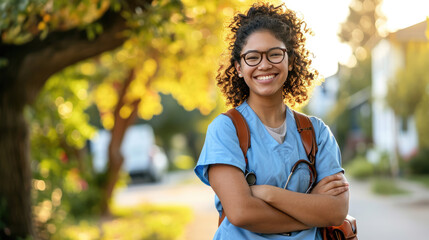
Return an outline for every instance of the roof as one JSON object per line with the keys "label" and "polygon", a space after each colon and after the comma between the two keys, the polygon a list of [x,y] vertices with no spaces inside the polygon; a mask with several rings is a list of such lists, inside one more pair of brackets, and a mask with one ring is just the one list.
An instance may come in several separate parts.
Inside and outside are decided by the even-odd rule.
{"label": "roof", "polygon": [[416,41],[420,42],[420,41],[424,42],[429,41],[428,36],[429,34],[425,33],[428,31],[428,27],[429,19],[428,21],[424,21],[411,26],[397,31],[393,33],[389,34],[388,38],[393,39],[397,41],[402,42]]}

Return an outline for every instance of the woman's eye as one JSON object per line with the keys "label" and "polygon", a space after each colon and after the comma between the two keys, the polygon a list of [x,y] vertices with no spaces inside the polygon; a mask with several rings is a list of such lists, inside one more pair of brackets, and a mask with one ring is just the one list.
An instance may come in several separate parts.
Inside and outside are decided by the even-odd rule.
{"label": "woman's eye", "polygon": [[248,59],[246,60],[256,60],[260,58],[256,56],[251,56],[246,58]]}

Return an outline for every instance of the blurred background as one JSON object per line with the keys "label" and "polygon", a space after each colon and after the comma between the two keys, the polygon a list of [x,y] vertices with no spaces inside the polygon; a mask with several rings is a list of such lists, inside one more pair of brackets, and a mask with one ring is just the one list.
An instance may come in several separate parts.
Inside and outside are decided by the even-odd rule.
{"label": "blurred background", "polygon": [[[0,239],[162,239],[211,239],[218,225],[212,190],[197,179],[192,172],[203,144],[207,126],[216,116],[226,110],[214,79],[226,45],[224,28],[236,11],[247,9],[254,1],[152,0],[17,0],[0,0]],[[414,0],[403,1],[395,0],[285,0],[286,5],[302,17],[314,33],[308,40],[308,46],[314,54],[314,66],[324,78],[324,82],[316,87],[309,103],[298,108],[303,112],[320,117],[329,125],[341,148],[344,168],[351,183],[350,214],[357,218],[360,239],[424,239],[429,225],[429,67],[429,2]]]}

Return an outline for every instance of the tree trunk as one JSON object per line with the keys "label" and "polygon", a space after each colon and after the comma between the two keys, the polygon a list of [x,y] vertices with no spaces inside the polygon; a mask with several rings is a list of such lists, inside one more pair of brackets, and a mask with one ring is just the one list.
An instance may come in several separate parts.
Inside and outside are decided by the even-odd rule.
{"label": "tree trunk", "polygon": [[399,158],[400,154],[399,147],[399,131],[400,127],[398,123],[398,119],[396,115],[395,114],[393,118],[394,120],[394,152],[390,157],[390,164],[392,177],[397,178],[399,175]]}
{"label": "tree trunk", "polygon": [[[140,103],[141,99],[136,100],[131,103],[132,111],[128,118],[122,118],[120,115],[120,111],[126,102],[125,100],[125,96],[131,84],[135,77],[135,69],[131,69],[128,76],[123,85],[119,94],[118,102],[115,108],[114,115],[114,125],[111,131],[111,142],[109,143],[108,154],[109,159],[106,174],[106,179],[104,187],[104,193],[101,205],[101,210],[103,215],[110,215],[109,205],[112,195],[114,187],[119,177],[119,175],[124,159],[120,151],[124,136],[126,131],[137,119],[138,107]],[[159,68],[157,67],[156,71],[145,84],[147,88],[148,88],[155,77],[158,74]],[[157,54],[150,55],[152,59],[158,60],[156,56]]]}
{"label": "tree trunk", "polygon": [[123,140],[125,133],[129,126],[135,122],[137,118],[137,112],[140,99],[137,100],[132,103],[133,110],[129,117],[124,119],[119,114],[121,109],[125,103],[125,95],[131,83],[134,78],[134,70],[130,70],[130,72],[122,87],[114,113],[114,125],[111,131],[111,140],[109,144],[108,151],[108,164],[106,172],[106,180],[104,188],[104,194],[101,205],[101,208],[103,215],[110,215],[109,203],[112,197],[113,190],[117,181],[119,177],[120,170],[124,161],[124,158],[120,150]]}
{"label": "tree trunk", "polygon": [[16,239],[19,237],[24,239],[28,236],[34,236],[32,224],[31,197],[31,174],[29,162],[29,154],[28,127],[25,121],[23,113],[24,104],[15,97],[17,93],[13,91],[0,95],[0,184],[0,239]]}

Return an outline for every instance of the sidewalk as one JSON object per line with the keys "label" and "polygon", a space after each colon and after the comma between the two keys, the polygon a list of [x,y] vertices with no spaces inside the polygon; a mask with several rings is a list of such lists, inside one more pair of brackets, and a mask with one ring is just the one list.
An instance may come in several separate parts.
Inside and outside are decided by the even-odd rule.
{"label": "sidewalk", "polygon": [[[368,240],[374,240],[387,239],[391,240],[416,239],[427,239],[427,231],[429,228],[429,189],[417,183],[399,179],[397,182],[401,188],[405,189],[410,192],[404,195],[394,196],[379,196],[372,193],[370,182],[363,182],[354,180],[350,180],[351,190],[349,214],[355,217],[357,220],[358,233],[359,239]],[[206,203],[199,202],[199,206],[205,206],[205,209],[194,209],[195,216],[194,220],[188,227],[186,237],[190,240],[199,240],[212,239],[213,235],[217,228],[217,214],[214,210],[213,201],[211,197],[209,200],[201,198],[203,195],[207,196],[211,195],[211,189],[204,185],[200,184],[198,198]]]}
{"label": "sidewalk", "polygon": [[395,180],[400,187],[409,191],[409,194],[394,196],[379,196],[371,193],[371,186],[370,182],[362,182],[351,179],[349,179],[351,186],[350,204],[349,213],[357,219],[358,235],[360,239],[370,240],[373,239],[388,239],[393,240],[398,239],[427,239],[427,232],[429,225],[429,189],[417,183],[408,181],[401,179]]}
{"label": "sidewalk", "polygon": [[[403,180],[397,180],[400,187],[409,191],[409,194],[396,196],[381,196],[375,195],[370,191],[371,183],[349,179],[351,188],[349,214],[357,219],[358,237],[363,240],[374,240],[385,239],[394,240],[428,239],[429,219],[429,189],[414,182]],[[194,217],[188,225],[183,240],[208,240],[212,239],[217,228],[218,214],[214,206],[214,194],[211,188],[200,182],[192,171],[185,172],[177,174],[171,174],[163,183],[148,185],[141,185],[131,186],[117,193],[114,199],[119,203],[126,205],[132,205],[144,202],[149,202],[159,204],[173,204],[186,205],[193,209]]]}

